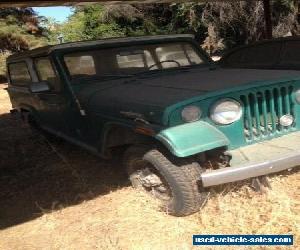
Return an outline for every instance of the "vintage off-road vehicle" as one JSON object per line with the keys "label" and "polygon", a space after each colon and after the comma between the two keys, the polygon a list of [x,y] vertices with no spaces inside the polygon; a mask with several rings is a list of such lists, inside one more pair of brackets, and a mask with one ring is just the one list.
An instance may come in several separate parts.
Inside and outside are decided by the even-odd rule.
{"label": "vintage off-road vehicle", "polygon": [[111,39],[61,44],[32,50],[10,56],[7,61],[9,83],[8,90],[15,113],[19,113],[24,120],[82,147],[103,157],[110,158],[115,148],[124,148],[124,160],[132,185],[146,191],[161,199],[170,214],[181,216],[190,214],[198,210],[206,201],[208,193],[207,187],[265,175],[297,166],[300,162],[300,73],[296,71],[237,69],[218,69],[190,35],[163,36]]}

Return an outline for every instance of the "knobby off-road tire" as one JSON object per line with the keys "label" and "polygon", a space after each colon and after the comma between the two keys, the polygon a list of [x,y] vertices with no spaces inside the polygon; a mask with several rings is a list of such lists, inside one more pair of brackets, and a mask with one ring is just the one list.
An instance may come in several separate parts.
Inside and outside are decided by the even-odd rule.
{"label": "knobby off-road tire", "polygon": [[170,197],[168,200],[162,199],[163,206],[169,214],[177,216],[185,216],[197,212],[206,201],[208,196],[208,192],[204,192],[199,186],[197,181],[202,171],[201,167],[197,162],[190,159],[184,159],[173,156],[166,152],[162,153],[162,150],[154,149],[143,146],[133,146],[126,151],[124,155],[124,160],[132,185],[137,188],[141,188],[143,186],[132,180],[132,178],[136,172],[143,168],[151,166],[154,172],[158,174],[169,191]]}

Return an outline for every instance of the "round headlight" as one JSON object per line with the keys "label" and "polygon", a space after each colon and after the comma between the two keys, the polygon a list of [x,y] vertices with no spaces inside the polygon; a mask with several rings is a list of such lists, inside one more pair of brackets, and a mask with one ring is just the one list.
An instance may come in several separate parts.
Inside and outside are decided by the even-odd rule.
{"label": "round headlight", "polygon": [[292,125],[294,121],[294,119],[292,115],[287,114],[282,116],[281,116],[279,120],[280,125],[287,127]]}
{"label": "round headlight", "polygon": [[298,89],[295,93],[295,98],[297,103],[300,104],[300,89]]}
{"label": "round headlight", "polygon": [[188,106],[184,108],[181,113],[182,119],[186,122],[191,122],[199,120],[201,116],[201,109],[196,106]]}
{"label": "round headlight", "polygon": [[227,125],[239,120],[242,114],[242,109],[240,103],[232,99],[224,99],[215,103],[211,109],[210,114],[211,118],[214,122],[218,124]]}

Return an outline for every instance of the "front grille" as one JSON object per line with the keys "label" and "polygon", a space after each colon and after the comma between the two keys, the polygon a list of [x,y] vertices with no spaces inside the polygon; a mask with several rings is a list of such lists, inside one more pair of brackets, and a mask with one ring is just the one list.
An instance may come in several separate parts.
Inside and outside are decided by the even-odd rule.
{"label": "front grille", "polygon": [[271,89],[252,91],[245,95],[241,95],[240,98],[244,106],[244,133],[247,141],[263,138],[261,137],[273,135],[279,132],[288,132],[291,127],[295,126],[295,121],[290,127],[284,127],[279,124],[279,119],[282,115],[289,114],[294,116],[294,104],[292,98],[293,86],[290,85],[282,87],[276,87]]}

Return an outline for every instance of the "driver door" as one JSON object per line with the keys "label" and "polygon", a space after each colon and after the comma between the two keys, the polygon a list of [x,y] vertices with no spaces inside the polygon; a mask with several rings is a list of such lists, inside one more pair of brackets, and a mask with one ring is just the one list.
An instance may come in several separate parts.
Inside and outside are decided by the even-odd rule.
{"label": "driver door", "polygon": [[41,124],[47,129],[52,130],[56,133],[60,132],[65,133],[67,128],[65,119],[64,119],[67,108],[69,105],[67,100],[63,92],[60,80],[55,71],[52,63],[49,57],[42,57],[34,59],[34,64],[37,74],[39,82],[46,81],[50,87],[50,91],[34,93],[39,102],[39,109],[38,111]]}

